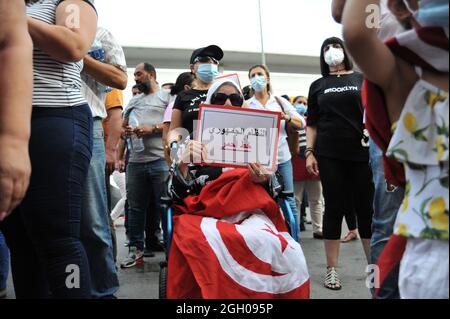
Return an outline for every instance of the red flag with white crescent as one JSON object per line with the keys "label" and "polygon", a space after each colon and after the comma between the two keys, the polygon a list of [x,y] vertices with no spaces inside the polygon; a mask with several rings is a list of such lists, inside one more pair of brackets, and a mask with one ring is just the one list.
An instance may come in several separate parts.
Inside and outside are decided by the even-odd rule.
{"label": "red flag with white crescent", "polygon": [[[310,283],[306,262],[301,247],[289,234],[283,218],[275,202],[262,187],[251,182],[246,172],[241,169],[225,173],[220,178],[205,187],[199,196],[189,198],[186,202],[186,206],[180,207],[184,214],[174,217],[174,230],[169,258],[167,297],[171,299],[279,299],[283,298],[300,299],[309,299]],[[214,207],[213,217],[207,216],[211,207]],[[248,200],[249,195],[253,200]],[[195,212],[189,210],[195,208]]]}

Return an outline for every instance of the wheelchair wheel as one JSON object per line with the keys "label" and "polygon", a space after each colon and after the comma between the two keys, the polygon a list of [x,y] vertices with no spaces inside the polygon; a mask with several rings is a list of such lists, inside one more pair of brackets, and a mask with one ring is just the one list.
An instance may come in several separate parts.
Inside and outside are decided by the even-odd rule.
{"label": "wheelchair wheel", "polygon": [[167,299],[167,275],[168,271],[167,262],[161,262],[160,265],[159,284],[159,299]]}

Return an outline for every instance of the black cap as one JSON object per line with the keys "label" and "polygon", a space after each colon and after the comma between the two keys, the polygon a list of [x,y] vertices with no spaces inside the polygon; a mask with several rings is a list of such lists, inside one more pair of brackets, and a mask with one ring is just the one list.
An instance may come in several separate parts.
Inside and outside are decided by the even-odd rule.
{"label": "black cap", "polygon": [[218,61],[222,60],[224,56],[223,50],[218,46],[214,45],[210,45],[210,46],[202,48],[196,49],[193,53],[190,60],[190,64],[194,64],[195,59],[198,57],[211,57],[217,60]]}

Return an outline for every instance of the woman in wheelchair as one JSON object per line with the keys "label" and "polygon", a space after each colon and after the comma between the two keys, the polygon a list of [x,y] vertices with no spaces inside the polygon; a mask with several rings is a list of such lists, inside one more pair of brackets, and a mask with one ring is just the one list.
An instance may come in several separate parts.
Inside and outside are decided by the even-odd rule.
{"label": "woman in wheelchair", "polygon": [[[284,218],[275,200],[281,192],[279,178],[257,163],[249,165],[247,169],[227,169],[198,165],[194,163],[204,163],[207,155],[206,146],[196,141],[190,141],[178,150],[178,158],[173,165],[169,191],[174,203],[173,231],[168,262],[167,297],[171,299],[228,299],[309,298],[309,276],[305,259],[301,247],[290,235]],[[243,95],[238,85],[229,80],[216,81],[209,91],[206,104],[221,105],[233,107],[245,107]]]}

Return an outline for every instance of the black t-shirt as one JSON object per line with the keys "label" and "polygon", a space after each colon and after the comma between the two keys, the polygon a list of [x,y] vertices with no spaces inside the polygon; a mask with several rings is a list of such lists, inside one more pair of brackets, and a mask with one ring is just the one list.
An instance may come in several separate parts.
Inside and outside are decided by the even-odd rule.
{"label": "black t-shirt", "polygon": [[369,160],[369,155],[368,148],[364,148],[361,144],[363,129],[363,108],[361,96],[361,91],[363,80],[363,75],[356,72],[352,74],[338,76],[332,75],[320,79],[314,82],[310,87],[308,109],[308,126],[317,127],[317,138],[315,148],[315,152],[319,156],[352,161],[365,162]]}
{"label": "black t-shirt", "polygon": [[182,124],[183,128],[187,129],[192,135],[193,131],[193,124],[195,120],[198,120],[199,105],[205,102],[207,97],[208,90],[200,90],[192,89],[186,92],[182,92],[178,95],[173,108],[179,110],[183,112],[182,117]]}

